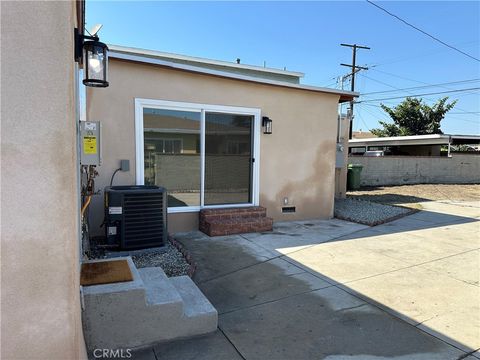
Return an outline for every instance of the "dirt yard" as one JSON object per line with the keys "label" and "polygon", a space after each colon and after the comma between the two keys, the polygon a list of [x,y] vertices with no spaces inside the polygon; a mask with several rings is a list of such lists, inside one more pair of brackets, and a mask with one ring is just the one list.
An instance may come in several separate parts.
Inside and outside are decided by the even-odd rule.
{"label": "dirt yard", "polygon": [[480,184],[421,184],[417,185],[388,186],[374,187],[367,187],[363,188],[358,191],[351,191],[346,193],[348,197],[391,205],[398,205],[416,208],[421,208],[418,203],[428,201],[440,201],[444,200],[455,201],[480,201]]}

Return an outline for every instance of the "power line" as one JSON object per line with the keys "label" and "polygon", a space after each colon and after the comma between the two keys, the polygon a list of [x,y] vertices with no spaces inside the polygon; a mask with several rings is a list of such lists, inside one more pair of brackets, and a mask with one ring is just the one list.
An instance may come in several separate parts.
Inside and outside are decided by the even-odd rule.
{"label": "power line", "polygon": [[480,114],[480,111],[475,112],[475,111],[471,112],[452,112],[448,114],[452,114],[459,115],[462,114]]}
{"label": "power line", "polygon": [[[455,112],[448,112],[449,116],[450,114],[459,115],[476,114],[480,114],[480,111],[462,111],[458,112],[459,111]],[[378,108],[382,108],[382,106],[374,104],[365,103],[362,105]]]}
{"label": "power line", "polygon": [[[464,119],[450,116],[452,114],[465,114],[463,113],[447,113],[445,119],[443,120],[457,120],[466,122],[476,124],[478,125],[480,122],[477,120]],[[375,114],[367,109],[368,108],[363,107],[362,110],[365,110],[377,119],[382,120],[386,120],[384,119],[374,115]],[[378,105],[370,104],[363,103],[358,104],[357,105],[369,106],[373,106],[377,108],[382,108]]]}
{"label": "power line", "polygon": [[[379,70],[373,69],[379,72],[384,73],[388,75],[415,82],[427,85],[433,85],[420,81],[406,78],[387,72]],[[370,78],[369,79],[374,81],[385,85],[398,90],[400,89],[392,85]],[[476,94],[477,93],[467,92],[463,94],[457,94],[457,97],[472,94]],[[466,110],[457,106],[456,105],[456,109],[464,112],[468,112],[468,110]],[[438,86],[440,87],[449,90],[456,90],[445,86]],[[432,98],[426,98],[427,100],[434,101]],[[405,91],[409,94],[413,94],[409,91]],[[362,76],[366,76],[367,75],[361,74]]]}
{"label": "power line", "polygon": [[378,8],[386,13],[391,16],[394,17],[405,24],[411,27],[427,36],[444,45],[478,62],[480,62],[480,59],[477,58],[453,46],[446,43],[434,36],[417,27],[385,9],[369,0],[366,0],[368,3]]}
{"label": "power line", "polygon": [[368,131],[370,131],[370,129],[366,123],[363,117],[360,112],[357,112],[358,116],[359,114],[360,119]]}
{"label": "power line", "polygon": [[382,100],[400,99],[410,97],[414,97],[432,95],[443,94],[447,93],[460,92],[476,90],[480,90],[480,87],[474,87],[476,88],[459,89],[440,92],[426,93],[422,94],[418,94],[403,96],[394,97],[378,99],[369,99],[356,102],[355,101],[356,104],[360,103],[369,102],[384,101]]}
{"label": "power line", "polygon": [[[404,56],[393,58],[387,59],[375,64],[371,65],[370,64],[370,68],[387,65],[418,58],[429,56],[433,54],[440,53],[448,50],[449,49],[441,48],[443,49],[439,49],[432,51],[430,51],[419,54],[412,56]],[[477,41],[468,41],[470,42],[466,42],[455,44],[457,46],[477,44],[479,42]]]}
{"label": "power line", "polygon": [[[413,90],[432,87],[442,87],[443,85],[462,84],[460,83],[476,82],[480,81],[480,79],[470,79],[468,80],[456,81],[443,83],[427,85],[406,88],[393,90],[388,90],[373,92],[367,93],[363,93],[362,96],[377,94],[388,93],[400,91]],[[365,75],[361,75],[371,80],[378,81],[370,78]]]}

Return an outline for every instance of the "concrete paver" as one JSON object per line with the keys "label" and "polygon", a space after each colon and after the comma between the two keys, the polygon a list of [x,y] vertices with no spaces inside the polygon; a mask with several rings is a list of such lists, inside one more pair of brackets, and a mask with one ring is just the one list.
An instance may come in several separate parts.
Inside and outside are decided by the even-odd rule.
{"label": "concrete paver", "polygon": [[129,352],[130,356],[129,355],[126,351],[124,352],[123,356],[126,357],[130,358],[134,360],[157,360],[156,356],[155,355],[153,347],[149,347],[147,348],[134,350]]}
{"label": "concrete paver", "polygon": [[194,280],[200,282],[215,278],[234,271],[274,258],[277,254],[262,247],[240,236],[229,236],[215,237],[211,238],[197,230],[196,232],[183,233],[175,236],[177,240],[184,245],[197,263],[201,264],[195,273]]}
{"label": "concrete paver", "polygon": [[430,210],[439,213],[443,213],[454,214],[458,216],[471,217],[480,217],[480,201],[466,202],[453,202],[444,201],[440,202],[422,202],[421,205],[424,210]]}
{"label": "concrete paver", "polygon": [[408,234],[387,234],[380,236],[370,237],[355,241],[355,245],[363,249],[371,251],[411,264],[419,264],[455,255],[462,251],[467,251],[446,239],[432,237],[425,233],[412,232]]}
{"label": "concrete paver", "polygon": [[[211,339],[192,339],[179,343],[165,344],[155,348],[158,359],[191,358],[237,358],[237,349],[245,359],[360,359],[367,360],[390,359],[456,359],[480,347],[479,291],[480,207],[476,204],[429,202],[423,211],[392,222],[371,228],[334,219],[276,223],[272,233],[210,238],[200,233],[182,234],[179,239],[191,253],[198,265],[195,281],[219,311],[219,332]],[[480,358],[478,351],[467,356]]]}
{"label": "concrete paver", "polygon": [[407,263],[361,248],[356,243],[356,241],[336,241],[315,246],[305,250],[301,250],[291,254],[287,254],[286,257],[306,266],[312,271],[320,274],[329,278],[336,283],[343,283],[385,273],[407,267]]}
{"label": "concrete paver", "polygon": [[368,228],[368,226],[340,220],[336,219],[330,220],[311,220],[292,222],[279,222],[275,223],[272,232],[243,234],[243,237],[267,249],[275,252],[279,254],[286,254],[310,247],[313,245],[326,242],[338,237]]}
{"label": "concrete paver", "polygon": [[329,283],[281,259],[274,259],[207,282],[200,285],[202,291],[210,301],[214,303],[217,310],[220,314],[240,308],[244,308],[270,301],[331,286]]}
{"label": "concrete paver", "polygon": [[216,332],[204,336],[156,345],[154,349],[156,356],[156,360],[233,360],[241,360],[242,358],[228,340],[218,329]]}
{"label": "concrete paver", "polygon": [[[411,219],[411,215],[406,217],[390,222],[373,227],[372,230],[380,233],[389,234],[399,233],[404,234],[408,234],[420,229],[424,230],[429,229],[436,228],[438,225],[417,219]],[[460,219],[453,217],[451,219],[456,221]]]}
{"label": "concrete paver", "polygon": [[[431,323],[432,332],[445,334],[454,340],[457,347],[461,345],[464,350],[480,348],[479,328],[480,320],[480,310],[479,303],[480,289],[476,287],[421,267],[413,267],[391,273],[351,282],[340,287],[350,292],[354,292],[360,297],[377,304],[384,309],[414,325]],[[429,332],[428,327],[423,327],[425,331]]]}
{"label": "concrete paver", "polygon": [[434,261],[421,265],[423,267],[446,275],[469,284],[479,286],[480,276],[480,250],[474,250]]}
{"label": "concrete paver", "polygon": [[358,355],[394,358],[404,356],[413,360],[416,354],[422,354],[422,359],[455,359],[463,353],[424,333],[372,306],[336,288],[328,288],[305,294],[237,311],[220,316],[218,324],[246,359],[322,359],[334,354],[338,356]]}
{"label": "concrete paver", "polygon": [[440,226],[433,228],[417,230],[411,234],[425,239],[425,238],[444,243],[456,246],[464,250],[480,249],[480,229],[476,229],[480,224],[480,223],[476,223],[472,224],[468,223],[462,223],[464,224],[459,224]]}

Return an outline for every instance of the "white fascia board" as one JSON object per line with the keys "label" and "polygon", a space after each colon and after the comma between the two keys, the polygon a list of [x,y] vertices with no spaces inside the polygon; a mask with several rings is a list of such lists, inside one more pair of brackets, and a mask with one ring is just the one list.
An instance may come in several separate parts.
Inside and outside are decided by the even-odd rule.
{"label": "white fascia board", "polygon": [[214,70],[188,65],[175,63],[143,56],[133,55],[110,51],[108,56],[112,58],[137,62],[158,65],[174,69],[187,71],[222,77],[258,83],[284,87],[303,90],[347,96],[352,97],[358,97],[360,94],[356,92],[346,91],[334,89],[305,85],[291,83],[267,79],[260,78]]}
{"label": "white fascia board", "polygon": [[161,57],[175,59],[185,61],[189,61],[213,65],[229,67],[237,69],[243,69],[256,71],[275,74],[278,74],[301,78],[306,74],[300,72],[262,67],[258,66],[241,64],[237,64],[225,61],[215,60],[197,57],[183,55],[157,51],[137,48],[127,47],[116,45],[112,45],[108,45],[110,51],[120,53],[149,57]]}
{"label": "white fascia board", "polygon": [[385,137],[362,139],[355,139],[349,140],[349,147],[372,146],[385,146],[408,145],[426,145],[445,144],[449,144],[450,135],[444,135],[436,134],[434,135],[406,136],[392,137]]}

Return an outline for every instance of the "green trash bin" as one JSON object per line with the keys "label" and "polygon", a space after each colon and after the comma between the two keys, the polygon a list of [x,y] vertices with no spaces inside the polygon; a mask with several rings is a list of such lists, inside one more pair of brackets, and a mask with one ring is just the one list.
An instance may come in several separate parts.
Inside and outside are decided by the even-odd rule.
{"label": "green trash bin", "polygon": [[347,171],[347,190],[357,190],[360,188],[360,184],[361,174],[363,167],[363,165],[359,164],[348,164]]}

